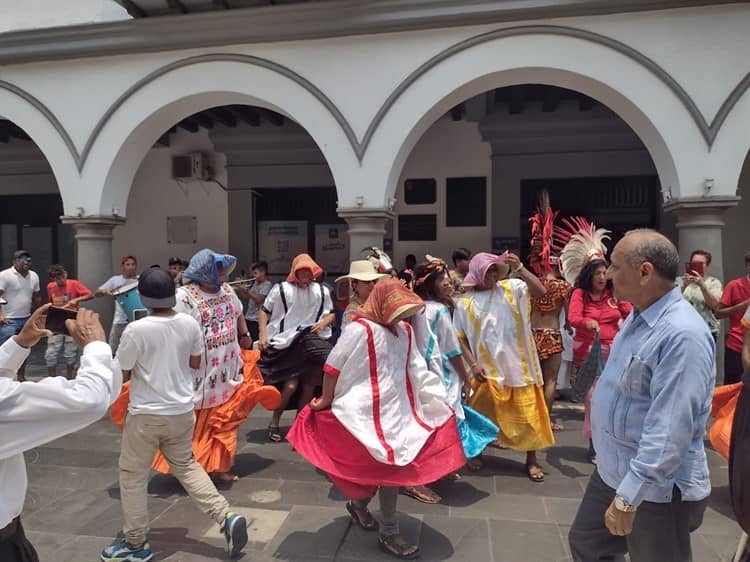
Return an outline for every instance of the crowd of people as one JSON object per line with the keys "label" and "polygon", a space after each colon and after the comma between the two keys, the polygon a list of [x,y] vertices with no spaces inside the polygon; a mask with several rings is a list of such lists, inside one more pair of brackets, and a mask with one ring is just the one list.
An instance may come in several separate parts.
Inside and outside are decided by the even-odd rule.
{"label": "crowd of people", "polygon": [[[411,255],[400,272],[377,247],[328,287],[323,269],[307,253],[296,256],[282,282],[271,283],[266,262],[252,264],[252,277],[230,283],[237,259],[205,248],[186,261],[171,257],[167,267],[152,266],[139,272],[135,255],[122,256],[121,271],[92,292],[56,264],[49,268],[48,304],[41,306],[40,284],[28,250],[15,252],[12,266],[0,273],[0,370],[0,433],[0,471],[4,482],[18,482],[11,498],[5,483],[0,509],[0,553],[2,560],[37,560],[20,522],[25,482],[22,452],[87,425],[111,406],[110,418],[123,429],[119,470],[124,525],[122,537],[102,551],[101,560],[151,561],[146,494],[149,468],[174,475],[200,508],[219,525],[232,557],[247,544],[247,523],[216,489],[216,483],[232,481],[238,429],[258,402],[272,413],[266,436],[272,443],[287,440],[304,459],[325,473],[348,498],[346,509],[356,526],[377,533],[379,548],[403,560],[419,556],[419,545],[400,532],[396,510],[399,492],[429,504],[443,501],[431,484],[460,479],[462,470],[479,470],[487,446],[524,452],[524,474],[541,485],[546,475],[536,452],[552,447],[563,426],[554,419],[553,406],[564,369],[563,352],[573,352],[569,382],[586,404],[582,442],[596,466],[569,534],[574,561],[617,560],[628,551],[633,562],[690,559],[690,533],[700,524],[710,490],[703,438],[716,379],[715,350],[721,317],[731,319],[725,354],[725,383],[735,382],[750,363],[750,275],[729,283],[722,293],[721,282],[708,274],[711,253],[695,250],[682,276],[677,248],[661,234],[647,230],[632,231],[617,242],[607,262],[607,232],[581,219],[564,219],[560,225],[544,197],[532,222],[532,243],[527,265],[517,255],[455,250],[452,268],[440,257]],[[133,320],[117,300],[107,345],[98,316],[78,304],[134,285],[149,316]],[[33,345],[46,336],[48,379],[24,383],[23,363]],[[51,333],[43,324],[51,306],[78,312],[66,322],[67,333]],[[286,435],[281,430],[282,415],[290,409],[297,413]],[[66,378],[54,376],[61,349],[67,366]],[[377,492],[381,515],[377,520],[367,506]],[[13,423],[24,424],[25,431],[13,433]],[[565,337],[572,337],[572,349],[565,350]]]}

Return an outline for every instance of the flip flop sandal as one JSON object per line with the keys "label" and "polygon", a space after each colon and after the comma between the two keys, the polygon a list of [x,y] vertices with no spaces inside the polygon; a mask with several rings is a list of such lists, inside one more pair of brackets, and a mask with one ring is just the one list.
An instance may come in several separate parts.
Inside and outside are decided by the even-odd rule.
{"label": "flip flop sandal", "polygon": [[[524,466],[526,466],[527,474],[528,478],[532,481],[536,483],[540,483],[544,481],[544,474],[542,468],[537,464],[528,464]],[[538,469],[538,472],[532,473],[533,468]]]}
{"label": "flip flop sandal", "polygon": [[563,426],[560,424],[556,423],[552,423],[551,426],[552,431],[555,432],[559,432],[564,430],[564,426]]}
{"label": "flip flop sandal", "polygon": [[[374,518],[368,509],[361,510],[357,510],[351,502],[346,502],[346,508],[351,517],[360,528],[366,531],[374,531],[378,530],[379,526],[378,522]],[[364,512],[364,523],[357,513],[358,512]]]}
{"label": "flip flop sandal", "polygon": [[283,438],[279,431],[279,426],[274,426],[268,425],[268,437],[269,441],[276,443],[281,442]]}
{"label": "flip flop sandal", "polygon": [[456,472],[453,472],[446,475],[441,479],[443,480],[453,482],[457,481],[462,480],[462,477],[460,473]]}
{"label": "flip flop sandal", "polygon": [[[402,538],[402,543],[397,540],[401,535],[389,535],[387,536],[380,536],[378,542],[381,550],[400,559],[409,560],[418,558],[420,553],[419,549],[416,545],[410,544]],[[411,549],[415,549],[411,552],[407,552]]]}
{"label": "flip flop sandal", "polygon": [[426,504],[437,504],[442,501],[442,497],[433,491],[433,495],[430,496],[417,490],[416,487],[403,487],[401,490],[402,493],[419,501]]}
{"label": "flip flop sandal", "polygon": [[479,458],[471,458],[473,459],[468,459],[466,467],[471,471],[475,472],[481,470],[483,467],[483,463],[481,459]]}

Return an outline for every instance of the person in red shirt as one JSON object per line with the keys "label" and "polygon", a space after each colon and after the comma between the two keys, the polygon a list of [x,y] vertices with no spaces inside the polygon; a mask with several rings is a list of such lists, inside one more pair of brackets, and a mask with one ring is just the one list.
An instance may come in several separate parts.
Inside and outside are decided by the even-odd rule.
{"label": "person in red shirt", "polygon": [[[47,272],[51,280],[46,287],[49,301],[54,307],[68,308],[76,311],[79,303],[93,298],[93,293],[79,281],[67,278],[67,273],[63,266],[58,264],[51,264]],[[45,357],[49,376],[56,376],[56,366],[61,348],[66,362],[66,375],[69,380],[75,377],[74,372],[77,359],[77,347],[72,337],[61,334],[48,335]]]}
{"label": "person in red shirt", "polygon": [[[590,352],[596,332],[599,332],[603,361],[607,360],[611,346],[623,320],[630,314],[632,307],[631,303],[616,300],[613,295],[610,282],[606,279],[607,264],[602,260],[594,259],[583,267],[576,281],[574,290],[571,295],[567,318],[569,323],[575,330],[573,355],[574,373],[582,366]],[[595,453],[591,442],[590,403],[595,384],[592,386],[585,398],[585,413],[583,435],[589,439],[591,460],[595,463]]]}
{"label": "person in red shirt", "polygon": [[715,314],[717,319],[729,318],[730,325],[725,344],[724,367],[724,384],[732,384],[740,381],[743,372],[742,365],[743,331],[741,320],[750,302],[750,251],[745,253],[744,258],[746,270],[746,275],[731,281],[727,284],[719,301]]}

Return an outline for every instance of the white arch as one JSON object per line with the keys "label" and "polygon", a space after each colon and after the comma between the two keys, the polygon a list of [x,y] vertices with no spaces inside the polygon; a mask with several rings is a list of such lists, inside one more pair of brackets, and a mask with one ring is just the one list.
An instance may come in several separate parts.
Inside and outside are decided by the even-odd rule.
{"label": "white arch", "polygon": [[716,138],[711,151],[711,176],[714,180],[715,188],[710,195],[735,195],[746,158],[750,158],[750,90],[747,90],[737,102],[725,121]]}
{"label": "white arch", "polygon": [[52,169],[64,206],[69,198],[71,192],[79,182],[79,175],[77,169],[75,155],[70,151],[75,149],[66,132],[51,112],[30,94],[17,87],[0,87],[0,117],[9,120],[26,132],[42,153]]}
{"label": "white arch", "polygon": [[210,60],[175,68],[144,83],[117,107],[94,139],[82,170],[85,187],[77,194],[87,214],[112,214],[112,209],[117,209],[125,216],[129,191],[140,163],[155,141],[168,129],[185,117],[211,107],[233,104],[255,105],[271,109],[292,118],[308,131],[327,159],[336,185],[345,184],[358,163],[347,136],[328,108],[309,90],[290,78],[270,69],[237,61]]}
{"label": "white arch", "polygon": [[700,130],[683,104],[665,83],[635,59],[601,45],[580,38],[530,34],[492,40],[460,51],[429,69],[414,82],[393,105],[374,134],[363,162],[364,178],[386,168],[388,172],[369,183],[370,193],[385,203],[391,198],[405,161],[416,143],[429,126],[453,106],[471,97],[494,88],[524,83],[539,83],[559,86],[582,92],[603,103],[619,115],[639,136],[652,156],[666,197],[700,195],[708,149]]}

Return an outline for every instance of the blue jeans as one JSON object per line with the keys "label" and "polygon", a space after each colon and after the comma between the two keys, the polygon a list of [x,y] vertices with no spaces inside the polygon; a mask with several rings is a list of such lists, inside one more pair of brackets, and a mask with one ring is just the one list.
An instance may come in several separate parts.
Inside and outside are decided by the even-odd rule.
{"label": "blue jeans", "polygon": [[29,317],[23,318],[11,318],[7,319],[7,324],[0,324],[0,346],[13,336],[19,333],[25,324]]}

